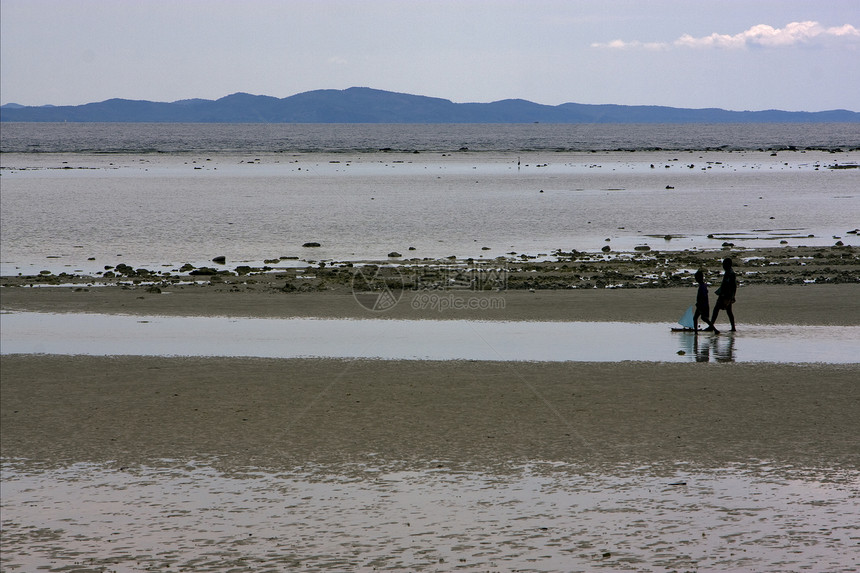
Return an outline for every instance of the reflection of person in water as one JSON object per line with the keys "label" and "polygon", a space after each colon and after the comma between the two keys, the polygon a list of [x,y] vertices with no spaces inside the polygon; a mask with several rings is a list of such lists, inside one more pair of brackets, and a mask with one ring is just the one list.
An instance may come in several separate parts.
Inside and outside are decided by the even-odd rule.
{"label": "reflection of person in water", "polygon": [[703,342],[700,345],[699,337],[695,336],[694,339],[694,348],[695,358],[696,362],[710,362],[710,349],[709,338],[705,338]]}
{"label": "reflection of person in water", "polygon": [[737,280],[736,275],[732,268],[732,258],[724,258],[723,263],[724,273],[721,285],[715,292],[718,296],[713,312],[709,326],[705,331],[711,331],[715,330],[714,325],[720,310],[724,309],[729,318],[731,326],[731,331],[735,331],[735,320],[732,310],[732,306],[735,301],[735,296],[737,288]]}
{"label": "reflection of person in water", "polygon": [[701,316],[703,320],[710,327],[706,330],[712,331],[717,334],[719,333],[714,326],[712,321],[708,320],[710,310],[707,285],[704,281],[703,271],[699,268],[694,276],[698,286],[693,325],[694,331],[698,332],[698,321]]}
{"label": "reflection of person in water", "polygon": [[717,362],[734,362],[735,344],[735,336],[730,336],[728,337],[715,337],[711,338],[713,346],[711,354]]}
{"label": "reflection of person in water", "polygon": [[721,362],[735,362],[735,351],[736,337],[732,336],[726,337],[706,337],[690,336],[686,342],[687,348],[693,356],[695,361],[704,363],[712,361]]}

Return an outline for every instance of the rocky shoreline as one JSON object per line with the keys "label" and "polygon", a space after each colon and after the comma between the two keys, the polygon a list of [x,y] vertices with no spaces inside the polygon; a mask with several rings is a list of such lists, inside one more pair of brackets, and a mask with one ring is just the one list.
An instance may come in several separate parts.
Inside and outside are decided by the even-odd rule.
{"label": "rocky shoreline", "polygon": [[413,290],[463,289],[468,290],[609,289],[663,288],[692,285],[695,269],[704,269],[711,282],[717,281],[723,257],[732,257],[742,285],[850,284],[860,282],[860,250],[852,246],[837,245],[829,247],[783,247],[743,249],[728,246],[716,251],[648,251],[590,253],[557,251],[548,256],[507,255],[491,259],[428,259],[393,257],[385,261],[319,261],[289,257],[266,258],[263,265],[231,264],[223,256],[215,257],[211,265],[197,267],[189,263],[173,266],[165,265],[169,270],[138,268],[121,263],[94,274],[42,271],[39,275],[5,276],[0,281],[3,287],[68,286],[86,289],[91,286],[112,286],[156,292],[162,288],[191,286],[206,283],[236,292],[274,289],[289,292],[311,292],[354,287],[357,274],[377,274],[393,286]]}

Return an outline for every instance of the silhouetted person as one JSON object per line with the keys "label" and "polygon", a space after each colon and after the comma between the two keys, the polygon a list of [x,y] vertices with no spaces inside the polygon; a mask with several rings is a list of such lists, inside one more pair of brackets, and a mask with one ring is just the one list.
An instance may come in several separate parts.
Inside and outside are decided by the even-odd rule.
{"label": "silhouetted person", "polygon": [[732,310],[732,306],[735,301],[735,296],[737,288],[737,282],[736,275],[732,268],[732,262],[731,258],[725,258],[722,264],[724,269],[724,273],[720,287],[715,292],[718,296],[711,319],[711,325],[707,330],[715,330],[714,325],[720,309],[725,309],[731,324],[731,331],[736,331],[735,322]]}
{"label": "silhouetted person", "polygon": [[694,277],[698,286],[694,317],[693,318],[694,330],[698,332],[698,321],[700,316],[708,326],[708,331],[712,331],[719,335],[719,331],[714,326],[713,322],[708,320],[710,309],[707,286],[704,281],[703,271],[701,269],[696,271]]}

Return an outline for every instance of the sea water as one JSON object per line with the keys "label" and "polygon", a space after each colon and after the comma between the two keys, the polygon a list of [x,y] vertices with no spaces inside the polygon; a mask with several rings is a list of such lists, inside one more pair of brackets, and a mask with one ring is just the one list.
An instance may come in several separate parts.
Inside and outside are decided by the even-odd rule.
{"label": "sea water", "polygon": [[397,124],[229,124],[105,123],[3,123],[0,133],[0,152],[83,153],[169,153],[372,152],[384,150],[414,152],[451,152],[465,148],[472,151],[520,151],[693,150],[743,150],[799,148],[856,150],[860,145],[860,123],[811,124],[807,123],[779,124]]}
{"label": "sea water", "polygon": [[745,325],[740,332],[716,334],[671,331],[668,325],[649,323],[593,322],[565,322],[353,319],[188,317],[16,312],[3,314],[0,338],[3,354],[43,354],[170,356],[217,356],[283,358],[364,358],[390,360],[478,360],[512,362],[536,361],[589,362],[643,361],[672,362],[731,362],[858,363],[857,349],[860,344],[860,326]]}
{"label": "sea water", "polygon": [[[163,265],[204,264],[221,255],[231,263],[256,265],[270,258],[291,257],[313,261],[384,260],[393,252],[416,258],[540,256],[559,250],[597,251],[605,245],[620,251],[646,245],[656,250],[719,249],[726,240],[742,246],[808,245],[859,244],[853,231],[860,220],[860,169],[847,168],[860,163],[860,124],[633,126],[601,125],[241,125],[114,124],[3,124],[0,226],[2,230],[2,275],[33,274],[43,270],[92,273],[120,263],[157,270]],[[308,241],[321,243],[320,248],[303,248]]]}

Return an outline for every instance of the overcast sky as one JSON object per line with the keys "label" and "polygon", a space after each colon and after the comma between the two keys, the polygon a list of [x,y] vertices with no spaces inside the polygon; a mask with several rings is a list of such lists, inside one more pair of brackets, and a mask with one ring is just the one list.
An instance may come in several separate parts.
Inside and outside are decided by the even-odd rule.
{"label": "overcast sky", "polygon": [[487,102],[509,98],[521,98],[552,105],[566,102],[640,104],[758,110],[771,108],[814,111],[838,108],[860,111],[860,0],[605,0],[589,1],[509,0],[0,0],[0,103],[74,105],[117,97],[163,101],[199,97],[213,100],[238,91],[282,97],[313,89],[359,86],[440,97],[459,102]]}

